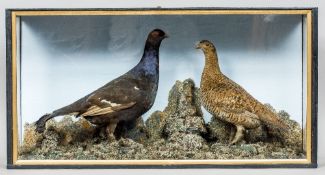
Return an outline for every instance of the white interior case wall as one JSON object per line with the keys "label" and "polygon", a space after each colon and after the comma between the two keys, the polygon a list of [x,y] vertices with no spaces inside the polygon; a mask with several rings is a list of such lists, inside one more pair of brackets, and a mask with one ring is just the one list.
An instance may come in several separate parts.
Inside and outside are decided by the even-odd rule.
{"label": "white interior case wall", "polygon": [[[204,56],[201,51],[194,49],[195,43],[203,39],[211,40],[216,45],[221,69],[227,76],[237,82],[257,99],[263,103],[269,103],[277,110],[285,110],[298,122],[302,124],[302,60],[303,39],[301,15],[208,15],[201,16],[177,15],[173,16],[163,15],[159,16],[78,16],[62,16],[21,17],[22,70],[21,85],[22,115],[22,123],[35,121],[44,114],[71,103],[98,88],[132,68],[141,58],[146,36],[149,31],[157,27],[165,30],[171,36],[163,42],[160,49],[160,79],[157,97],[153,108],[144,115],[144,120],[154,111],[164,109],[167,104],[168,93],[176,80],[193,79],[198,87],[204,65]],[[211,115],[205,111],[205,118],[208,122]]]}

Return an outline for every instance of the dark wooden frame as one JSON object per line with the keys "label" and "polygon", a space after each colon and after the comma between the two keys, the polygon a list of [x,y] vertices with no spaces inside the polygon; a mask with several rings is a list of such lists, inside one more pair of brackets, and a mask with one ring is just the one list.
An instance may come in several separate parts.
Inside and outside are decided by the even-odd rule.
{"label": "dark wooden frame", "polygon": [[[318,96],[318,8],[197,8],[175,9],[168,9],[154,8],[152,9],[6,9],[6,56],[7,58],[6,63],[7,70],[6,68],[7,80],[6,84],[7,90],[6,89],[7,99],[7,168],[12,169],[72,169],[86,168],[91,169],[104,169],[109,168],[113,169],[128,168],[138,169],[147,168],[173,169],[186,168],[317,168],[317,118]],[[312,62],[311,75],[311,140],[311,153],[310,162],[305,164],[286,163],[282,164],[263,164],[254,163],[252,164],[229,164],[225,165],[211,164],[180,164],[174,165],[172,164],[150,165],[129,164],[125,165],[94,165],[90,164],[76,165],[71,164],[65,165],[19,165],[15,164],[13,157],[13,102],[13,82],[12,75],[13,67],[12,36],[12,12],[27,11],[105,11],[122,11],[126,10],[131,11],[166,10],[203,10],[230,10],[228,11],[244,10],[310,10],[312,19],[311,26],[312,30],[311,37],[312,52],[311,55]]]}

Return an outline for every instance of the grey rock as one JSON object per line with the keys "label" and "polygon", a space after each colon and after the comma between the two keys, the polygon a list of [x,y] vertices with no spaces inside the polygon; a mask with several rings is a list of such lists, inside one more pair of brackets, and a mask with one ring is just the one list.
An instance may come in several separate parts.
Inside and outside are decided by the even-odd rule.
{"label": "grey rock", "polygon": [[148,133],[148,135],[150,139],[150,141],[153,141],[161,139],[163,136],[163,128],[165,124],[166,117],[167,117],[166,113],[159,111],[155,111],[155,112],[151,114],[151,116],[147,119],[145,123]]}
{"label": "grey rock", "polygon": [[218,142],[226,144],[230,142],[229,141],[230,133],[232,126],[234,130],[235,129],[232,125],[219,119],[218,118],[213,116],[211,119],[211,121],[207,124],[208,132],[209,130],[209,135],[208,135],[210,140],[217,140]]}
{"label": "grey rock", "polygon": [[[45,132],[42,134],[35,133],[35,124],[26,124],[24,127],[24,138],[23,143],[19,148],[19,159],[31,160],[35,159],[40,160],[50,159],[55,160],[128,160],[151,159],[159,160],[168,159],[281,159],[296,159],[305,157],[301,143],[301,128],[298,123],[290,119],[289,114],[284,111],[279,111],[278,114],[290,127],[289,133],[282,133],[278,131],[269,129],[264,126],[252,130],[248,130],[245,134],[245,141],[236,145],[228,146],[230,129],[235,127],[214,117],[210,121],[207,125],[204,120],[200,105],[199,92],[194,83],[190,78],[182,82],[178,80],[170,91],[169,94],[167,107],[162,111],[157,111],[151,114],[145,123],[141,117],[127,125],[122,123],[117,128],[115,134],[119,136],[117,140],[113,142],[108,142],[104,133],[98,135],[99,128],[94,126],[84,119],[74,121],[68,116],[64,117],[61,121],[52,120],[48,122]],[[275,111],[270,104],[269,108]]]}
{"label": "grey rock", "polygon": [[199,101],[198,94],[198,90],[195,85],[192,79],[187,79],[183,82],[177,81],[170,91],[169,94],[168,105],[163,112],[167,115],[164,129],[164,133],[168,135],[172,135],[174,133],[179,132],[196,133],[200,135],[204,135],[207,131],[204,120]]}
{"label": "grey rock", "polygon": [[58,147],[59,143],[60,136],[59,135],[54,129],[49,129],[44,132],[44,138],[42,142],[41,148],[43,152],[51,152],[49,151],[54,150]]}
{"label": "grey rock", "polygon": [[133,123],[126,125],[123,124],[118,127],[115,132],[120,132],[119,134],[121,137],[130,139],[136,141],[134,142],[142,143],[142,144],[146,142],[147,141],[149,136],[148,132],[147,127],[146,127],[142,117],[138,117]]}

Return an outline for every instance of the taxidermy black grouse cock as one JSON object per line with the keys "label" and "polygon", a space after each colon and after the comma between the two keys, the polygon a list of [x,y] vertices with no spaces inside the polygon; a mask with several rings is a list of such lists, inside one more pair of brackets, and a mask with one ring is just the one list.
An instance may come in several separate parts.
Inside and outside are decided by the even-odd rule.
{"label": "taxidermy black grouse cock", "polygon": [[49,114],[42,116],[36,123],[36,130],[41,133],[45,130],[45,125],[48,120],[57,116],[68,115],[74,115],[77,117],[83,117],[93,124],[100,126],[106,126],[107,135],[109,140],[115,140],[114,132],[116,127],[119,122],[124,122],[133,121],[149,110],[152,106],[155,100],[158,87],[159,73],[159,48],[163,39],[167,37],[164,31],[156,29],[149,33],[146,41],[143,55],[139,63],[129,71],[123,75],[113,80],[100,88],[71,104],[62,108],[56,110]]}

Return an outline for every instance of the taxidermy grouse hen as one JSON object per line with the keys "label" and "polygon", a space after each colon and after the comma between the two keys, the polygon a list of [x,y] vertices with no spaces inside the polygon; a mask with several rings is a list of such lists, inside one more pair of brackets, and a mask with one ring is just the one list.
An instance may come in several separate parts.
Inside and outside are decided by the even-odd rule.
{"label": "taxidermy grouse hen", "polygon": [[155,29],[149,33],[146,41],[143,55],[139,63],[133,68],[123,75],[113,80],[100,88],[71,104],[67,106],[63,107],[41,117],[36,123],[36,130],[42,133],[45,129],[45,125],[48,120],[57,116],[68,115],[74,115],[77,117],[83,117],[93,124],[100,126],[106,126],[106,130],[109,140],[115,140],[114,133],[116,127],[119,122],[124,122],[133,121],[149,110],[152,106],[155,100],[158,87],[159,73],[159,48],[161,43],[164,38],[168,38],[165,32],[159,29]]}
{"label": "taxidermy grouse hen", "polygon": [[213,115],[224,121],[232,124],[236,126],[236,135],[233,129],[230,135],[230,144],[234,144],[238,142],[243,138],[245,129],[251,129],[259,127],[263,123],[272,128],[283,130],[287,130],[288,126],[282,122],[277,115],[253,97],[239,85],[224,75],[221,71],[219,65],[215,47],[212,43],[206,40],[203,40],[196,45],[196,49],[200,49],[204,52],[205,58],[205,64],[201,79],[200,89],[201,101],[204,107]]}

